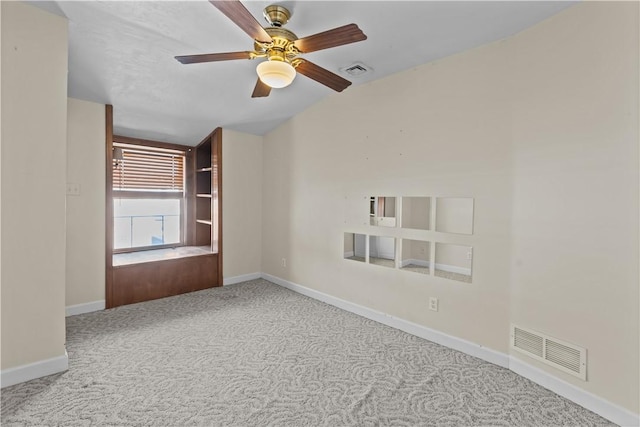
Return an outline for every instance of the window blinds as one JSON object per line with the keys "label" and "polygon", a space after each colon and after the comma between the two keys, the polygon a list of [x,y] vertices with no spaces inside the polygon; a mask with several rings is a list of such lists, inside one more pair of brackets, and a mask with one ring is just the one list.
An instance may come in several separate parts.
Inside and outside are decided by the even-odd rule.
{"label": "window blinds", "polygon": [[113,171],[113,191],[156,191],[160,192],[169,191],[173,192],[184,191],[184,163],[185,153],[180,151],[128,144],[114,143],[112,146],[122,148],[123,160],[115,160]]}

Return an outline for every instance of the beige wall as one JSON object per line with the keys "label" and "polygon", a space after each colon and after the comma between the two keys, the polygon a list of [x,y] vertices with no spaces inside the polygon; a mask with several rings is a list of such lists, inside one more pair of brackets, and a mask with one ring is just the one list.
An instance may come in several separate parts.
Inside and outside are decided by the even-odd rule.
{"label": "beige wall", "polygon": [[2,97],[2,192],[2,252],[2,295],[1,368],[5,369],[64,355],[65,329],[65,216],[67,81],[67,21],[29,5],[17,2],[1,2],[2,14],[2,66],[1,75]]}
{"label": "beige wall", "polygon": [[638,3],[588,2],[567,11],[518,36],[512,45],[514,205],[511,236],[513,250],[511,284],[511,317],[512,322],[588,348],[588,382],[583,382],[561,372],[549,371],[564,379],[639,413],[638,302],[638,77]]}
{"label": "beige wall", "polygon": [[[263,160],[263,271],[346,300],[385,312],[508,354],[509,324],[513,322],[588,348],[589,376],[587,383],[543,365],[545,371],[634,412],[638,413],[638,96],[638,7],[636,3],[582,3],[519,35],[333,95],[266,135]],[[384,229],[385,235],[473,246],[473,285],[342,260],[343,232],[379,233],[358,211],[367,212],[370,194],[412,195],[417,194],[474,198],[474,235],[464,236],[413,230]],[[429,296],[439,297],[440,310],[434,313],[426,308]],[[288,258],[287,268],[280,265],[282,257]]]}
{"label": "beige wall", "polygon": [[261,272],[262,230],[261,218],[262,214],[262,137],[223,129],[223,277],[229,278],[246,274],[257,273]]}
{"label": "beige wall", "polygon": [[67,223],[66,246],[66,306],[96,301],[105,299],[105,160],[105,105],[68,98],[67,135],[67,183],[80,184],[80,195],[67,195],[66,219]]}
{"label": "beige wall", "polygon": [[[498,43],[417,68],[328,97],[265,136],[263,191],[263,271],[340,298],[409,320],[499,351],[508,353],[510,224],[511,196],[511,149],[508,96],[503,74],[508,65],[505,44]],[[432,241],[463,242],[476,248],[477,265],[474,272],[474,285],[342,260],[343,235],[345,231]],[[476,233],[472,236],[447,235],[430,231],[366,226],[370,195],[437,195],[476,197]],[[440,312],[427,310],[429,296],[440,298]],[[279,260],[284,257],[289,259],[288,267],[282,267]]]}
{"label": "beige wall", "polygon": [[354,248],[354,237],[353,233],[345,233],[344,236],[344,253],[347,254],[352,254],[349,256],[353,256]]}
{"label": "beige wall", "polygon": [[405,228],[409,228],[427,230],[431,227],[430,222],[430,216],[431,210],[429,197],[402,197],[401,201],[402,205],[401,216],[401,227]]}

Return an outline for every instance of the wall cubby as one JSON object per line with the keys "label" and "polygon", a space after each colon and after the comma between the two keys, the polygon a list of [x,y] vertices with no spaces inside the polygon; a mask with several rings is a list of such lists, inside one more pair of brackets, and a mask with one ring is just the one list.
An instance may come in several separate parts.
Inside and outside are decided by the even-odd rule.
{"label": "wall cubby", "polygon": [[[343,258],[348,260],[402,270],[411,273],[468,283],[472,282],[473,247],[469,236],[473,234],[474,210],[474,199],[461,197],[397,196],[373,196],[365,198],[370,219],[367,233],[344,232]],[[448,235],[456,235],[457,243],[450,243]]]}

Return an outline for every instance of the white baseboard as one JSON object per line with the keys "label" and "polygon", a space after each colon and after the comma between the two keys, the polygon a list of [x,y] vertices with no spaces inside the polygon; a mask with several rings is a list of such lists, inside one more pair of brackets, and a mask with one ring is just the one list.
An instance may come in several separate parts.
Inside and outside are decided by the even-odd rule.
{"label": "white baseboard", "polygon": [[352,251],[348,251],[350,252],[344,252],[344,258],[350,258],[355,256],[354,252]]}
{"label": "white baseboard", "polygon": [[427,267],[427,269],[430,265],[430,262],[428,261],[416,259],[406,259],[401,262],[401,268],[405,267],[409,265],[415,265],[421,267]]}
{"label": "white baseboard", "polygon": [[377,251],[373,252],[370,252],[370,257],[380,258],[385,259],[394,260],[395,258],[395,253],[393,252],[388,252]]}
{"label": "white baseboard", "polygon": [[548,373],[530,365],[512,356],[487,348],[475,343],[440,332],[363,306],[308,288],[278,277],[263,273],[261,277],[269,281],[296,292],[364,317],[467,354],[509,369],[518,374],[546,388],[623,427],[640,426],[640,415],[636,414],[560,379]]}
{"label": "white baseboard", "polygon": [[436,263],[435,265],[435,269],[448,272],[457,273],[469,276],[471,275],[471,269],[469,268],[460,267],[451,265]]}
{"label": "white baseboard", "polygon": [[258,279],[262,277],[262,273],[249,273],[251,274],[246,274],[237,276],[229,277],[225,277],[223,280],[223,286],[226,286],[235,284],[247,281],[252,280]]}
{"label": "white baseboard", "polygon": [[262,273],[263,278],[286,288],[345,310],[378,322],[434,342],[463,352],[503,367],[508,367],[509,361],[509,356],[468,341],[393,316],[311,289],[277,277]]}
{"label": "white baseboard", "polygon": [[509,362],[509,369],[518,374],[562,396],[623,427],[640,426],[640,415],[636,414],[571,384],[552,375],[517,358],[512,355]]}
{"label": "white baseboard", "polygon": [[68,370],[68,356],[66,350],[64,355],[29,364],[3,370],[0,373],[0,388],[6,387],[42,377],[66,371]]}
{"label": "white baseboard", "polygon": [[103,310],[105,309],[105,300],[98,300],[98,301],[68,306],[65,308],[66,316],[67,317],[86,313]]}

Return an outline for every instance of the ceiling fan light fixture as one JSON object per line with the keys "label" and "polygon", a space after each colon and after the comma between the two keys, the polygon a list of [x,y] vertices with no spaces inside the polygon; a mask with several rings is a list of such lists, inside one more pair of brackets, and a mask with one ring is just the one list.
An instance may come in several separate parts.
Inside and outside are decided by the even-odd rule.
{"label": "ceiling fan light fixture", "polygon": [[258,75],[261,81],[272,88],[284,88],[292,83],[296,75],[295,68],[287,62],[279,60],[268,60],[259,63],[256,69]]}

